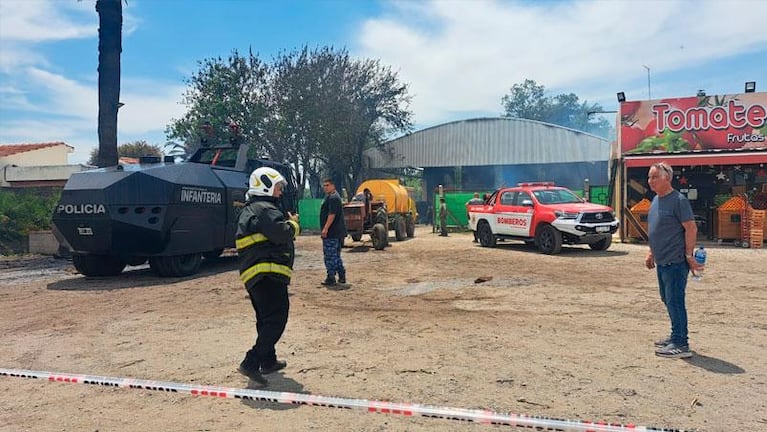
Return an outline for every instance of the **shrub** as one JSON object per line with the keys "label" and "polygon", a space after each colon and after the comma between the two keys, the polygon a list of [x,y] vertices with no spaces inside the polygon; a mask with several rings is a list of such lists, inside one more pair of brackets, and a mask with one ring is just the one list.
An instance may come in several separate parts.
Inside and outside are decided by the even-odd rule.
{"label": "shrub", "polygon": [[24,252],[26,248],[26,241],[28,233],[35,230],[48,230],[51,226],[51,220],[54,209],[59,199],[61,191],[57,190],[26,190],[20,191],[0,190],[0,254],[4,255]]}

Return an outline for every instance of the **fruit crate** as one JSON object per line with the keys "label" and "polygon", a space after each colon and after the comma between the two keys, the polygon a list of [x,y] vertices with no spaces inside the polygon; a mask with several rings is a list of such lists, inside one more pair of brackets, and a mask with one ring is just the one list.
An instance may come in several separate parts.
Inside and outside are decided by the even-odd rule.
{"label": "fruit crate", "polygon": [[[647,233],[648,225],[647,219],[651,203],[646,197],[630,208],[630,211],[639,222]],[[641,239],[642,237],[636,228],[631,223],[627,223],[628,229],[628,236],[634,238]]]}
{"label": "fruit crate", "polygon": [[766,210],[758,210],[750,209],[750,225],[752,229],[764,229],[765,216]]}
{"label": "fruit crate", "polygon": [[751,210],[748,206],[741,211],[741,222],[740,226],[741,230],[741,236],[740,238],[744,241],[749,241],[751,237],[751,224],[750,222]]}
{"label": "fruit crate", "polygon": [[758,210],[750,209],[749,221],[750,229],[750,238],[752,242],[759,237],[762,241],[767,240],[766,234],[767,236],[767,231],[764,230],[765,220],[767,217],[767,211],[763,210]]}
{"label": "fruit crate", "polygon": [[742,220],[745,216],[745,212],[747,208],[747,202],[745,198],[741,196],[735,196],[724,203],[717,209],[714,236],[719,239],[734,240],[739,240],[744,239],[742,231]]}
{"label": "fruit crate", "polygon": [[764,229],[755,229],[751,230],[749,244],[750,248],[762,248],[764,241]]}

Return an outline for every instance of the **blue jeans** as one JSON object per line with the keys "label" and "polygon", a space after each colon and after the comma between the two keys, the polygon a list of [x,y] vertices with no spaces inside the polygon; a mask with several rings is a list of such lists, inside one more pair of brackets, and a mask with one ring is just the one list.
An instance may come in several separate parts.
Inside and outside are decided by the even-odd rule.
{"label": "blue jeans", "polygon": [[336,274],[345,278],[345,269],[340,255],[342,244],[342,240],[337,238],[323,238],[322,241],[323,246],[324,262],[326,269],[328,278],[335,278]]}
{"label": "blue jeans", "polygon": [[657,275],[659,283],[659,290],[661,299],[666,307],[671,323],[671,333],[670,338],[671,342],[678,346],[688,346],[688,323],[685,302],[685,293],[689,268],[687,262],[682,262],[666,265],[657,265]]}

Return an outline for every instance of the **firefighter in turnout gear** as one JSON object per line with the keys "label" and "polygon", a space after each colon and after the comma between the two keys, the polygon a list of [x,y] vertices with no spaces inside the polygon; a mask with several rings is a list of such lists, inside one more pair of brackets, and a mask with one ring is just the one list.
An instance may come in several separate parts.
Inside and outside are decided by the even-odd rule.
{"label": "firefighter in turnout gear", "polygon": [[238,369],[240,373],[262,386],[269,384],[264,376],[286,367],[286,362],[277,359],[275,348],[287,324],[289,309],[288,286],[291,280],[294,257],[294,240],[300,231],[297,214],[288,214],[287,220],[278,207],[278,201],[286,184],[285,178],[277,171],[268,167],[261,167],[252,172],[249,182],[249,189],[246,195],[247,202],[239,217],[236,244],[238,252],[240,277],[249,295],[256,317],[257,338],[255,344],[246,354]]}

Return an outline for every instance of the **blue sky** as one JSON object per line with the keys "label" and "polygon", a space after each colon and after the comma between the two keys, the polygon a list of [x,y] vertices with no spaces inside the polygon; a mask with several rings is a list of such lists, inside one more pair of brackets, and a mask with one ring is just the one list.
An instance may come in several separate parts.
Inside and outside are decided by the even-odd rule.
{"label": "blue sky", "polygon": [[[767,91],[767,0],[704,1],[618,0],[610,1],[493,1],[473,0],[427,1],[310,0],[129,0],[124,6],[121,102],[118,124],[118,144],[141,139],[160,145],[165,143],[164,129],[171,119],[181,117],[186,109],[180,103],[186,80],[196,71],[198,60],[227,55],[236,48],[245,54],[249,48],[267,61],[281,50],[328,45],[347,48],[355,57],[377,59],[393,68],[410,87],[416,130],[463,118],[501,115],[501,98],[513,84],[530,77],[546,87],[551,94],[574,92],[583,100],[600,103],[606,110],[616,110],[615,92],[624,91],[629,100],[648,98],[647,71],[642,65],[650,66],[652,98],[689,96],[704,88],[708,94],[740,93],[745,81],[757,80],[757,91]],[[69,163],[83,163],[96,145],[98,17],[94,0],[0,0],[0,143],[64,141],[76,148]]]}

